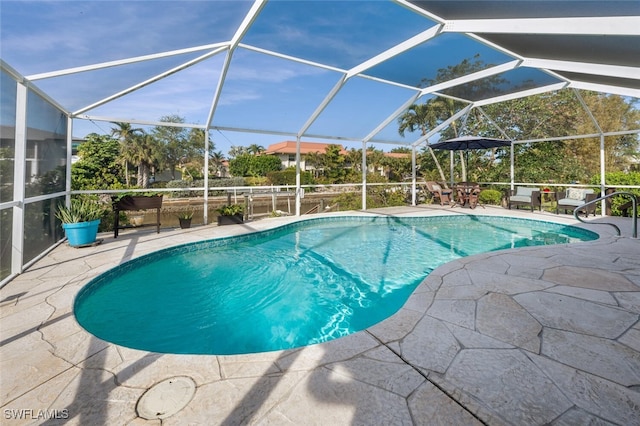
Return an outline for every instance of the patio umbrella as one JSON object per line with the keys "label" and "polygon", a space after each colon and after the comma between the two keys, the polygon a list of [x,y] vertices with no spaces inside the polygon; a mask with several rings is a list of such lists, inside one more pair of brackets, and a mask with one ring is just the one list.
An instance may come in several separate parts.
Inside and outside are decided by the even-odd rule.
{"label": "patio umbrella", "polygon": [[467,151],[466,156],[466,162],[468,165],[468,150],[487,149],[499,147],[511,146],[511,141],[509,140],[467,135],[439,142],[429,146],[433,149],[456,151],[461,150]]}
{"label": "patio umbrella", "polygon": [[507,140],[475,136],[464,136],[443,141],[430,145],[431,149],[453,150],[487,149],[491,148],[509,146],[511,145],[511,141]]}

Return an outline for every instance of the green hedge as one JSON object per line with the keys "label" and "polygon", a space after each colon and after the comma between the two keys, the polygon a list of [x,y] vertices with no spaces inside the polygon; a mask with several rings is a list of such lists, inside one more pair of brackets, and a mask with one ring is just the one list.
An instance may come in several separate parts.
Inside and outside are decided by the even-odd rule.
{"label": "green hedge", "polygon": [[[276,171],[268,173],[267,177],[272,185],[295,185],[296,181],[296,169],[287,169],[282,171]],[[301,171],[301,185],[310,185],[314,184],[314,181],[312,173],[307,171]]]}
{"label": "green hedge", "polygon": [[502,196],[502,192],[498,190],[492,189],[485,189],[480,192],[479,197],[479,202],[483,204],[494,205],[501,205]]}
{"label": "green hedge", "polygon": [[[607,186],[614,187],[618,185],[640,185],[640,172],[611,172],[605,174],[605,181]],[[611,216],[622,216],[622,212],[620,209],[621,205],[628,203],[630,200],[629,196],[623,195],[611,197]],[[637,199],[640,199],[640,189],[618,188],[619,191],[629,192],[635,195]],[[590,184],[599,185],[599,176],[594,176],[591,180]],[[630,210],[628,214],[632,214]]]}

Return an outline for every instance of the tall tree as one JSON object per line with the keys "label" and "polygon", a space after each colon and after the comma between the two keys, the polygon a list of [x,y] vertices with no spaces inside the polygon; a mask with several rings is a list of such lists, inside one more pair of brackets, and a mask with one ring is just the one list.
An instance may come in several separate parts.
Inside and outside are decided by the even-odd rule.
{"label": "tall tree", "polygon": [[[215,145],[208,132],[203,129],[193,128],[188,131],[187,138],[187,145],[185,155],[179,165],[183,173],[186,173],[192,176],[192,178],[200,178],[204,176],[204,161],[207,156],[209,157],[209,165],[210,173],[214,168],[211,161],[214,160]],[[208,153],[205,149],[205,142],[208,137]]]}
{"label": "tall tree", "polygon": [[330,144],[325,149],[324,159],[325,175],[332,183],[343,183],[346,172],[343,167],[346,157],[340,153],[341,149],[340,145]]}
{"label": "tall tree", "polygon": [[[398,119],[400,135],[404,136],[405,131],[412,132],[419,129],[423,136],[429,131],[449,118],[462,107],[462,103],[452,98],[471,99],[481,99],[496,91],[496,87],[509,82],[498,76],[492,76],[443,91],[447,96],[432,98],[423,104],[413,105]],[[423,79],[418,87],[425,87],[450,80],[479,71],[492,65],[485,64],[477,53],[473,58],[466,58],[458,64],[439,69],[433,79]],[[444,138],[450,138],[459,136],[459,130],[455,122],[441,133]],[[446,179],[437,157],[431,148],[426,146],[437,168],[441,180],[446,183]],[[459,151],[460,163],[462,170],[462,180],[467,181],[466,163],[462,151]]]}
{"label": "tall tree", "polygon": [[229,158],[231,158],[232,159],[248,153],[247,148],[242,146],[231,146],[229,151],[228,152]]}
{"label": "tall tree", "polygon": [[[193,145],[199,141],[189,139],[187,130],[183,127],[171,126],[157,126],[152,129],[151,135],[162,145],[162,154],[160,158],[160,166],[168,169],[171,173],[172,179],[175,179],[175,172],[177,167],[181,167],[185,164],[189,162],[199,154],[197,147]],[[160,122],[181,124],[185,122],[184,118],[177,115],[170,115],[161,117]]]}
{"label": "tall tree", "polygon": [[[121,151],[127,149],[127,145],[132,144],[135,136],[144,133],[144,130],[141,128],[136,128],[132,127],[131,123],[121,122],[111,122],[115,127],[111,127],[111,135],[117,138],[121,145]],[[128,167],[129,163],[122,156],[125,173],[125,180],[127,187],[130,184],[129,179],[129,174]]]}
{"label": "tall tree", "polygon": [[126,146],[121,152],[121,154],[125,160],[137,165],[138,169],[137,178],[137,186],[144,188],[148,188],[151,171],[153,167],[159,165],[159,160],[162,156],[162,147],[155,139],[152,135],[146,134],[133,136],[131,144]]}
{"label": "tall tree", "polygon": [[314,178],[318,178],[321,171],[322,171],[324,163],[324,154],[317,152],[310,152],[304,155],[305,168],[312,167],[313,169]]}
{"label": "tall tree", "polygon": [[[409,107],[407,111],[398,118],[399,128],[399,134],[404,137],[406,131],[411,132],[420,131],[421,136],[426,135],[430,129],[436,127],[441,116],[439,112],[428,103],[423,104],[414,104]],[[437,157],[431,147],[427,145],[427,149],[435,164],[439,173],[441,181],[446,184],[447,180]]]}
{"label": "tall tree", "polygon": [[347,154],[347,160],[350,164],[352,170],[357,171],[362,171],[362,149],[351,148]]}
{"label": "tall tree", "polygon": [[211,154],[209,165],[210,173],[219,177],[222,177],[226,174],[225,161],[226,160],[222,151],[216,151]]}
{"label": "tall tree", "polygon": [[99,135],[94,132],[86,136],[86,141],[79,145],[78,152],[80,159],[71,166],[72,190],[78,190],[117,188],[122,187],[123,168],[119,160],[120,142],[106,135]]}

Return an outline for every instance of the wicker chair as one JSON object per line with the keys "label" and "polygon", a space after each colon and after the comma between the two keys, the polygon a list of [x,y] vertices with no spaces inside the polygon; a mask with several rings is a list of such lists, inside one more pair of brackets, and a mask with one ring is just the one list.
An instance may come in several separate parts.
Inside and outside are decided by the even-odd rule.
{"label": "wicker chair", "polygon": [[443,189],[441,185],[436,182],[432,181],[426,181],[425,184],[428,191],[430,192],[434,199],[434,201],[439,201],[441,205],[445,204],[450,205],[451,201],[452,189]]}

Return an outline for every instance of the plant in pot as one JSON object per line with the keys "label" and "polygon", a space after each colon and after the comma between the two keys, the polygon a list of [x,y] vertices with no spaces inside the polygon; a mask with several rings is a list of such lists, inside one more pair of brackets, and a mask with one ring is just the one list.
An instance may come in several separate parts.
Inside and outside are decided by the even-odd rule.
{"label": "plant in pot", "polygon": [[192,219],[194,214],[193,210],[188,210],[178,213],[177,215],[180,224],[180,228],[185,229],[190,228]]}
{"label": "plant in pot", "polygon": [[112,200],[116,209],[121,210],[135,210],[159,208],[162,207],[163,196],[161,193],[153,192],[139,193],[129,192],[127,193],[122,193],[112,197]]}
{"label": "plant in pot", "polygon": [[[114,238],[118,238],[119,229],[121,229],[120,222],[120,212],[125,211],[132,211],[152,209],[156,209],[156,222],[155,224],[157,233],[160,233],[160,210],[162,206],[163,195],[157,192],[137,193],[128,192],[130,193],[122,193],[111,197],[112,201],[112,206],[114,213]],[[141,223],[137,225],[133,222],[135,226],[145,226]]]}
{"label": "plant in pot", "polygon": [[104,209],[98,202],[88,199],[72,199],[69,207],[63,205],[59,205],[55,213],[56,217],[62,221],[62,225],[70,246],[75,247],[79,247],[93,244],[97,239],[97,233],[101,218],[104,213]]}
{"label": "plant in pot", "polygon": [[239,224],[244,223],[243,216],[244,206],[239,204],[231,204],[229,205],[223,205],[216,210],[219,214],[217,219],[218,225]]}

